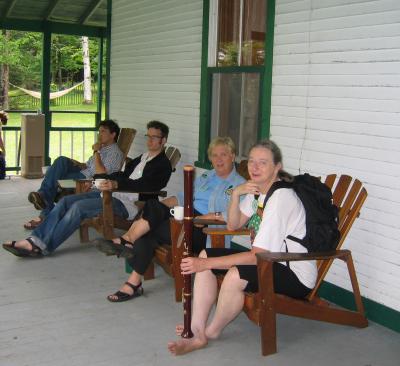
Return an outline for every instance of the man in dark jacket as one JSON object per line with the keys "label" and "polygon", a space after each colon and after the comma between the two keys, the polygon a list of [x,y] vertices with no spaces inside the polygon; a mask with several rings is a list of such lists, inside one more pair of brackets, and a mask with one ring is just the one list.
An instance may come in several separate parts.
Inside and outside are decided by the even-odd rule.
{"label": "man in dark jacket", "polygon": [[[102,212],[102,204],[101,191],[117,189],[121,190],[146,191],[159,191],[167,185],[172,172],[171,164],[164,152],[164,146],[168,138],[169,128],[163,123],[158,121],[152,121],[147,124],[147,152],[139,156],[127,164],[123,172],[117,172],[112,174],[98,185],[99,190],[95,190],[85,193],[67,196],[60,200],[40,226],[33,231],[31,236],[24,240],[11,242],[3,244],[3,248],[18,256],[25,256],[36,257],[49,254],[57,248],[79,227],[82,220],[94,217]],[[132,218],[135,213],[133,202],[135,198],[133,193],[113,192],[112,202],[114,214],[126,218]],[[98,178],[105,176],[94,176]]]}

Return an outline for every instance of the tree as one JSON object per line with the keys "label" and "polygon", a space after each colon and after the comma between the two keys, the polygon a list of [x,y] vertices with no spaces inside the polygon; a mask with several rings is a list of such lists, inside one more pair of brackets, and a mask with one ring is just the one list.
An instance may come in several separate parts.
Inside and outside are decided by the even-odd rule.
{"label": "tree", "polygon": [[82,50],[83,56],[84,78],[84,99],[83,103],[86,104],[92,104],[91,80],[91,69],[90,65],[89,46],[89,41],[88,37],[84,36],[82,38]]}
{"label": "tree", "polygon": [[[2,58],[0,74],[0,83],[1,87],[0,96],[0,103],[1,109],[7,110],[9,107],[8,90],[9,92],[9,61],[8,57],[9,51],[6,47],[2,47],[3,49],[1,50],[4,54]],[[6,45],[10,37],[10,32],[7,30],[2,30],[2,40]]]}

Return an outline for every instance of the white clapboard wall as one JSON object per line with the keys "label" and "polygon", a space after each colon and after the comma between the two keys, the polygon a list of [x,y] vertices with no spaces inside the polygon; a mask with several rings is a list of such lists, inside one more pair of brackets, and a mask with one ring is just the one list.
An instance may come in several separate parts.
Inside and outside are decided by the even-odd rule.
{"label": "white clapboard wall", "polygon": [[[282,147],[286,169],[293,173],[308,172],[322,176],[331,173],[348,174],[358,178],[364,183],[369,195],[359,218],[356,222],[345,244],[353,253],[362,295],[396,310],[400,310],[400,193],[400,0],[369,1],[365,0],[277,0],[275,27],[271,130],[271,137]],[[334,271],[326,280],[345,288],[351,289],[343,264],[334,265]]]}
{"label": "white clapboard wall", "polygon": [[182,188],[182,164],[193,163],[198,158],[198,143],[200,88],[202,22],[202,1],[192,0],[154,0],[150,1],[136,0],[113,0],[112,5],[111,87],[110,117],[117,119],[121,126],[133,127],[138,130],[129,155],[136,156],[146,150],[145,142],[146,123],[151,120],[159,120],[170,126],[170,136],[167,142],[180,148],[182,158],[177,170],[173,175],[168,186],[168,193],[174,193]]}

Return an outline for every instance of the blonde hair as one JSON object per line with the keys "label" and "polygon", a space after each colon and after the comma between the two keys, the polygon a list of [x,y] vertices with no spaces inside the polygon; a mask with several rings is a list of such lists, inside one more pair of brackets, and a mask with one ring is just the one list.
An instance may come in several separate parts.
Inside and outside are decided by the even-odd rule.
{"label": "blonde hair", "polygon": [[208,158],[211,159],[212,150],[218,145],[223,145],[227,147],[233,155],[236,155],[236,149],[235,145],[233,141],[230,137],[215,137],[210,143],[207,150]]}

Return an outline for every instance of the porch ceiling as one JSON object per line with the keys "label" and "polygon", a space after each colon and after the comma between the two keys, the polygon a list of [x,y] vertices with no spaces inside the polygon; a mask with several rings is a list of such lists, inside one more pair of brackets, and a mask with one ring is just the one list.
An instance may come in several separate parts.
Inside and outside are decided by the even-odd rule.
{"label": "porch ceiling", "polygon": [[70,24],[75,25],[80,25],[100,27],[106,27],[107,21],[107,0],[0,0],[0,22],[24,20],[35,21],[45,21]]}

